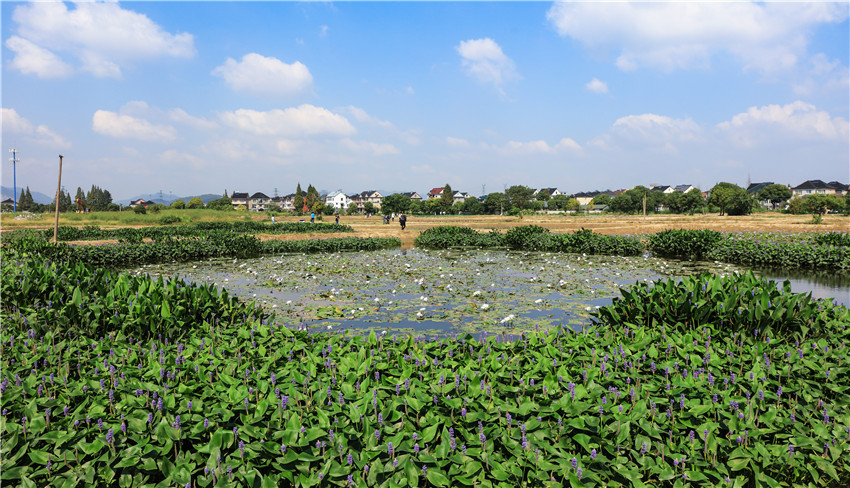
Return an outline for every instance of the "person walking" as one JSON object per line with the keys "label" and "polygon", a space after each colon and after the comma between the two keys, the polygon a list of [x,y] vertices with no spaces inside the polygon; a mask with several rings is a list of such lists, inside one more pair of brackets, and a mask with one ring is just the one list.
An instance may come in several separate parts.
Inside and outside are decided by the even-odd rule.
{"label": "person walking", "polygon": [[315,221],[315,212],[311,213],[311,223],[314,223]]}
{"label": "person walking", "polygon": [[339,214],[336,214],[335,217],[335,224],[339,225]]}
{"label": "person walking", "polygon": [[405,230],[406,226],[406,222],[407,218],[405,214],[402,213],[399,217],[399,221],[401,228],[401,230]]}

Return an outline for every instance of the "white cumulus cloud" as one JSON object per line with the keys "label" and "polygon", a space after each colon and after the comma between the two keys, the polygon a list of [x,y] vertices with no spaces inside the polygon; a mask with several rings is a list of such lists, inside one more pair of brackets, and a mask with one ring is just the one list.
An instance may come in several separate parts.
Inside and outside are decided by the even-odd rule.
{"label": "white cumulus cloud", "polygon": [[503,83],[521,79],[515,68],[514,62],[504,54],[500,46],[493,40],[489,38],[473,39],[460,42],[456,49],[462,58],[462,62],[467,74],[486,84],[491,84],[501,93]]}
{"label": "white cumulus cloud", "polygon": [[12,66],[24,72],[43,77],[52,70],[59,69],[66,77],[70,72],[70,66],[61,61],[53,52],[67,53],[78,60],[81,69],[99,77],[121,78],[123,66],[136,60],[151,59],[166,56],[186,58],[195,55],[193,36],[187,33],[170,34],[145,15],[124,9],[116,3],[75,3],[72,10],[63,2],[33,2],[15,8],[11,18],[17,25],[17,35],[7,41],[7,46],[16,53]]}
{"label": "white cumulus cloud", "polygon": [[565,151],[581,151],[581,147],[577,142],[570,138],[563,138],[552,146],[544,140],[539,140],[523,142],[519,141],[510,141],[503,146],[497,148],[499,152],[510,154],[553,154]]}
{"label": "white cumulus cloud", "polygon": [[260,136],[269,135],[288,137],[299,137],[329,135],[334,136],[347,136],[353,134],[357,131],[344,116],[332,112],[326,109],[308,104],[304,104],[297,107],[292,107],[285,109],[275,109],[267,111],[259,111],[247,109],[240,109],[219,114],[221,122],[227,126]]}
{"label": "white cumulus cloud", "polygon": [[547,17],[561,36],[573,38],[592,50],[612,49],[620,53],[615,64],[623,70],[651,67],[669,71],[676,69],[703,68],[709,66],[711,57],[722,52],[729,53],[741,60],[745,67],[767,72],[793,67],[804,53],[814,25],[824,23],[840,23],[848,18],[847,4],[818,2],[663,2],[659,3],[647,2],[624,3],[618,2],[576,2],[572,3],[557,3],[547,12]]}
{"label": "white cumulus cloud", "polygon": [[115,138],[140,140],[154,142],[170,142],[176,140],[177,132],[173,127],[165,125],[156,125],[144,119],[124,114],[103,110],[97,110],[94,115],[92,121],[92,129],[97,133]]}
{"label": "white cumulus cloud", "polygon": [[240,62],[228,57],[224,64],[214,69],[211,74],[222,77],[233,90],[261,96],[290,96],[309,92],[312,86],[313,78],[308,68],[302,63],[298,61],[288,64],[274,57],[268,57],[255,53],[244,54]]}
{"label": "white cumulus cloud", "polygon": [[845,118],[831,116],[828,112],[817,109],[814,105],[799,101],[784,105],[768,105],[760,107],[751,107],[745,112],[735,115],[731,120],[720,123],[716,126],[726,133],[734,140],[744,145],[752,145],[759,141],[786,140],[790,137],[809,140],[825,140],[846,141],[850,133],[850,126]]}
{"label": "white cumulus cloud", "polygon": [[585,85],[586,89],[594,93],[601,94],[608,93],[609,89],[608,88],[607,83],[603,82],[596,78],[595,78],[589,82]]}
{"label": "white cumulus cloud", "polygon": [[699,137],[702,131],[700,127],[691,118],[681,119],[676,119],[666,116],[648,113],[637,115],[631,115],[620,118],[613,124],[613,132],[619,136],[636,142],[659,143],[657,142],[694,141]]}
{"label": "white cumulus cloud", "polygon": [[18,114],[15,109],[7,108],[0,108],[0,120],[2,120],[2,132],[10,134],[22,135],[28,140],[37,144],[44,144],[60,148],[66,148],[71,145],[66,139],[54,132],[45,125],[36,125],[32,123],[27,119]]}
{"label": "white cumulus cloud", "polygon": [[10,66],[25,74],[33,74],[40,78],[63,78],[72,74],[73,68],[52,52],[18,36],[11,36],[5,43],[6,47],[15,53]]}

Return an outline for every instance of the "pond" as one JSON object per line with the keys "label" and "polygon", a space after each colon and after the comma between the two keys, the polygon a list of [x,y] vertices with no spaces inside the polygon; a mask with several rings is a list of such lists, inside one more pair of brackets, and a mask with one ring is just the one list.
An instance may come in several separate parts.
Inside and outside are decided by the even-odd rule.
{"label": "pond", "polygon": [[257,302],[275,314],[277,321],[289,325],[303,325],[315,330],[338,330],[374,328],[391,333],[440,334],[483,331],[509,333],[535,328],[566,325],[578,330],[588,324],[590,312],[619,296],[619,288],[637,282],[684,276],[704,271],[720,274],[743,270],[739,267],[718,263],[695,263],[644,257],[590,256],[570,254],[469,250],[430,251],[417,249],[369,252],[271,256],[246,260],[223,259],[186,263],[142,266],[133,271],[152,275],[177,276],[189,281],[211,283],[224,287],[233,295]]}

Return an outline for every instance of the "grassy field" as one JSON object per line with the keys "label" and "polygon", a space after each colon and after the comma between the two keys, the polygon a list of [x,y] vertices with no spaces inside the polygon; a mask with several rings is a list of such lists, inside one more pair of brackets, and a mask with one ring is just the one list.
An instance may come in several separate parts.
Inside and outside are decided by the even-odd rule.
{"label": "grassy field", "polygon": [[[733,217],[714,214],[688,216],[669,214],[639,216],[599,214],[570,216],[558,215],[540,215],[516,217],[481,215],[465,216],[409,216],[407,230],[402,232],[397,221],[385,226],[379,216],[367,218],[361,215],[340,217],[340,224],[352,226],[357,237],[400,237],[405,248],[412,247],[414,238],[425,229],[443,225],[462,225],[481,231],[494,229],[506,230],[516,226],[533,224],[547,228],[554,232],[570,232],[584,228],[605,234],[626,234],[653,233],[668,229],[709,229],[721,231],[795,231],[850,232],[850,217],[839,215],[826,215],[821,224],[811,224],[812,215],[793,215],[774,213],[758,213],[749,216]],[[140,215],[130,212],[96,212],[88,214],[60,214],[59,226],[70,226],[133,227],[156,225],[163,216],[176,215],[186,222],[251,220],[270,221],[269,214],[204,210],[165,210],[157,214]],[[0,227],[3,232],[24,228],[43,229],[53,227],[53,214],[44,214],[38,219],[14,220],[11,214],[1,214]],[[336,234],[286,234],[273,236],[263,236],[264,239],[298,239],[340,237]],[[276,216],[276,222],[292,222],[309,218]],[[323,222],[333,222],[333,217],[325,216]]]}

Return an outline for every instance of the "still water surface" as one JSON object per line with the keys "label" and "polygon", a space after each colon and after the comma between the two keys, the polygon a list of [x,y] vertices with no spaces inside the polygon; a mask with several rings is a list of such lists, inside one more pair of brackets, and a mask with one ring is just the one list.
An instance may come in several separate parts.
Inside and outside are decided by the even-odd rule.
{"label": "still water surface", "polygon": [[[589,256],[570,254],[467,250],[434,251],[413,249],[349,253],[268,256],[246,260],[209,260],[192,263],[144,266],[135,271],[154,275],[177,276],[190,281],[214,283],[227,289],[230,294],[257,303],[274,312],[277,321],[289,325],[303,325],[314,330],[359,330],[372,328],[403,333],[437,333],[490,331],[500,333],[565,325],[578,329],[588,324],[591,312],[620,295],[619,288],[641,281],[647,282],[708,272],[718,274],[747,271],[743,267],[714,262],[692,262],[643,257]],[[850,281],[846,275],[786,273],[775,270],[753,270],[759,275],[781,282],[788,279],[794,291],[850,305]]]}

